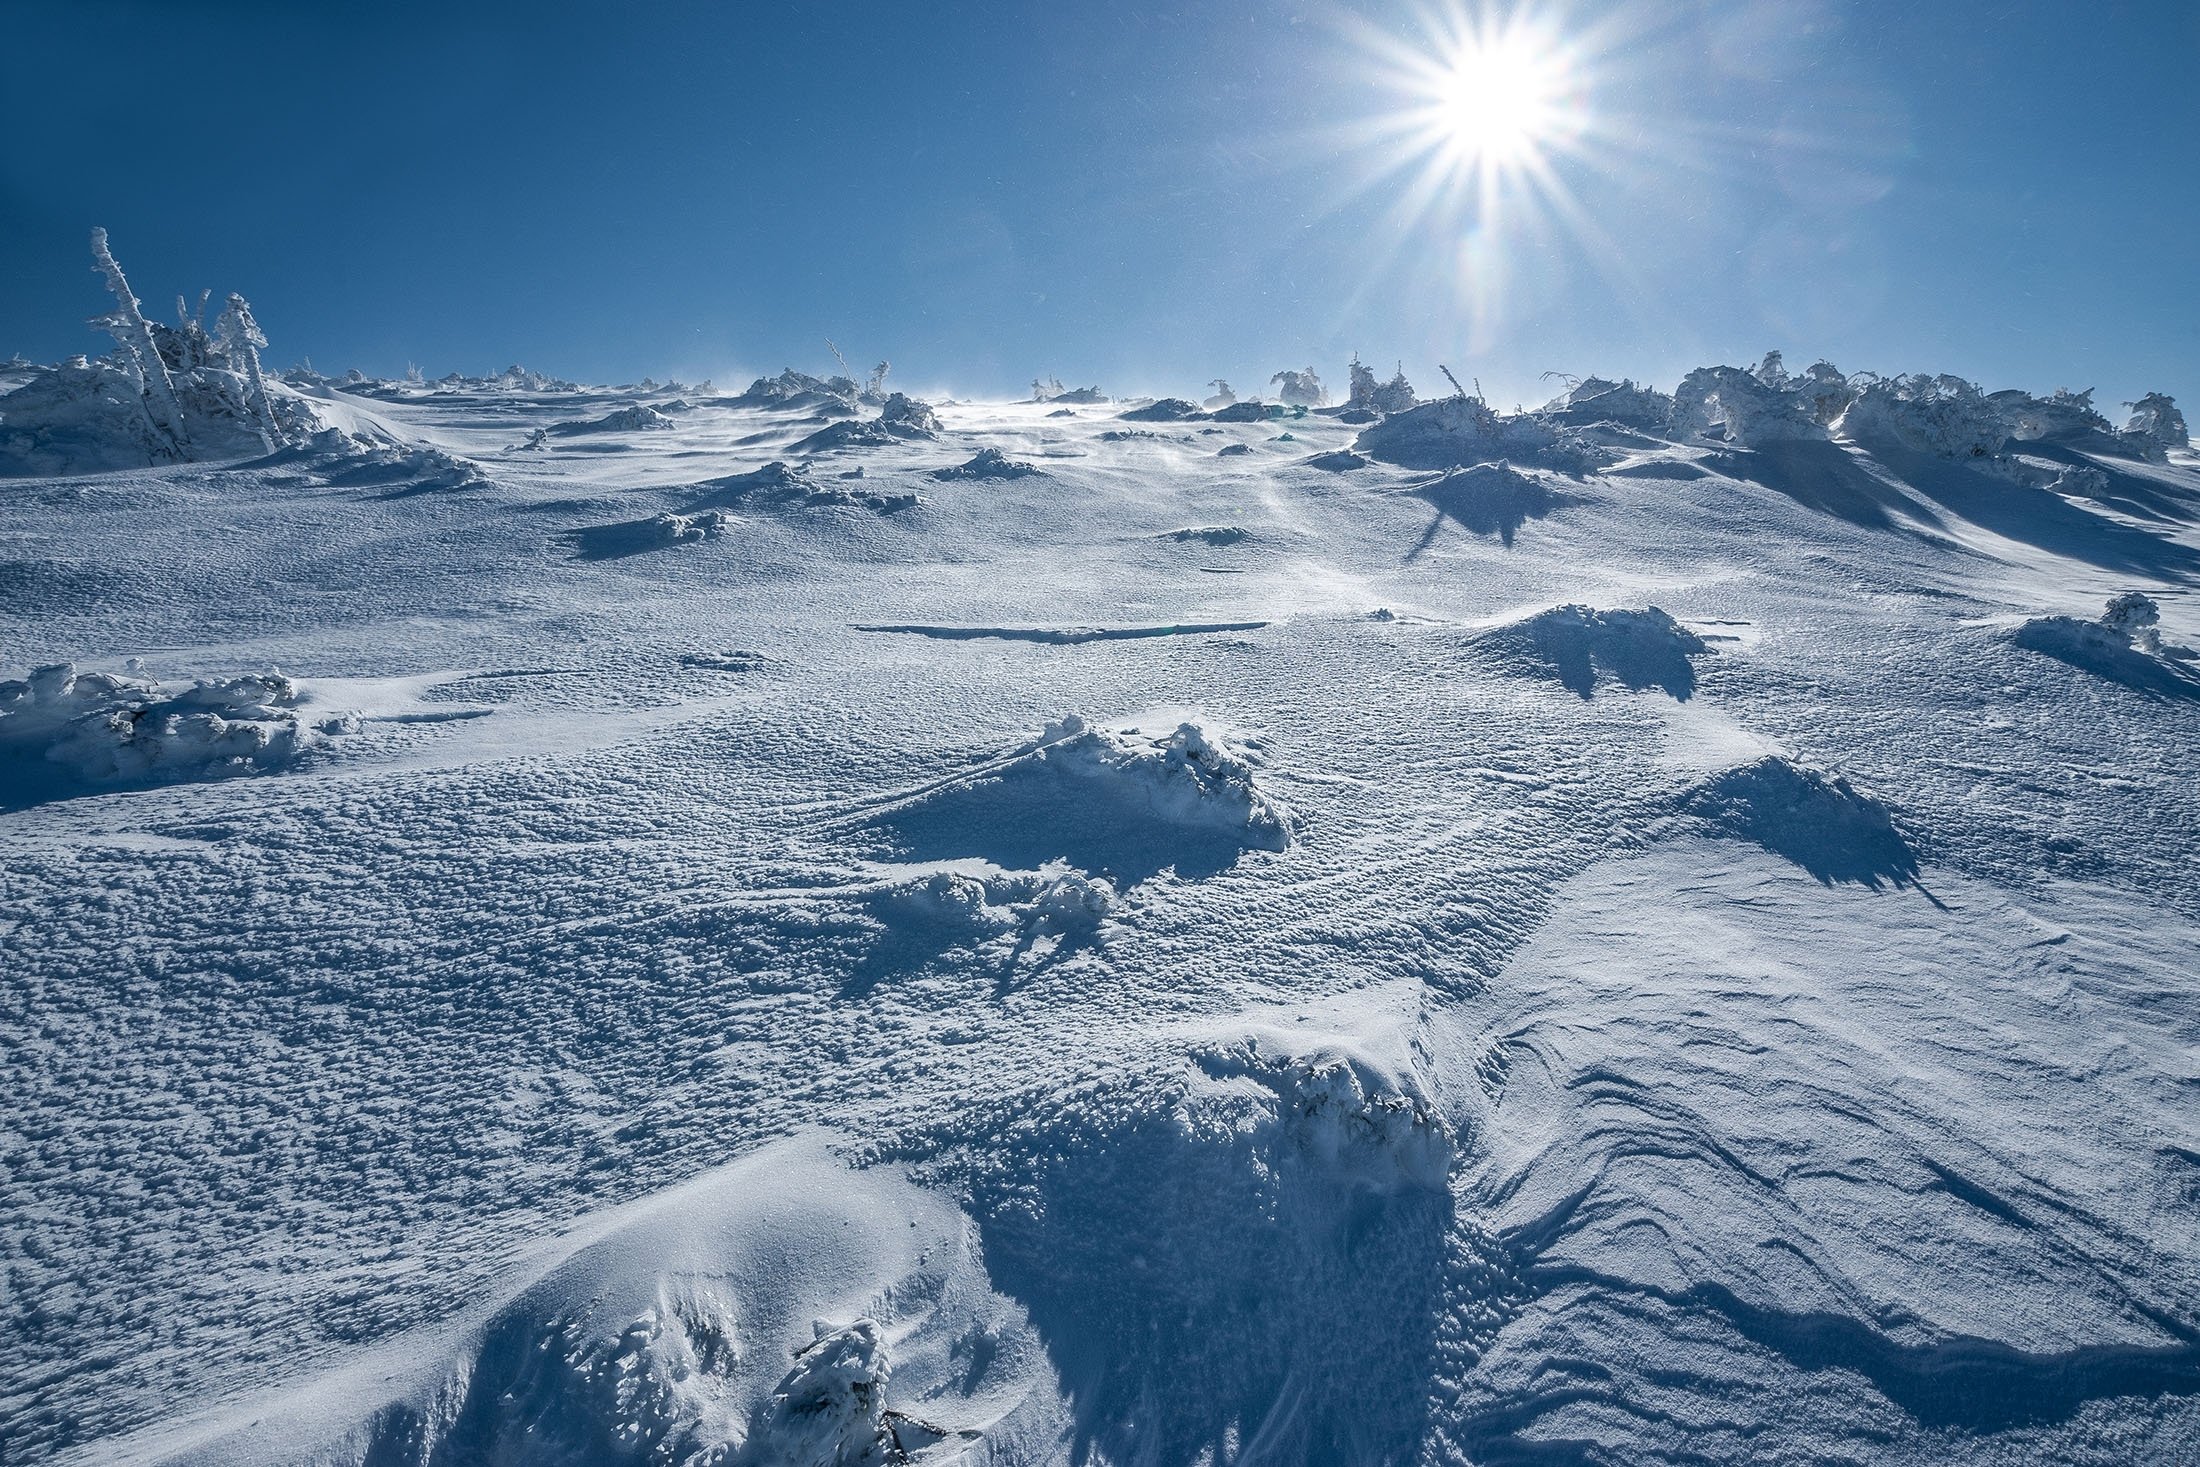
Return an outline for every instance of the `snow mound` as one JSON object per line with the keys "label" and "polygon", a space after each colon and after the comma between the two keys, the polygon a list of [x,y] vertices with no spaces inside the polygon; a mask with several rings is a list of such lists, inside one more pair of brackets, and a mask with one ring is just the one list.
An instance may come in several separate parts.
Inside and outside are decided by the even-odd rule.
{"label": "snow mound", "polygon": [[1340,449],[1311,456],[1306,461],[1308,466],[1329,472],[1347,472],[1366,467],[1371,461],[1363,455],[1350,449]]}
{"label": "snow mound", "polygon": [[1988,459],[1998,455],[2010,434],[2004,414],[1973,384],[1956,376],[1918,374],[1871,381],[1856,395],[1834,426],[1837,433],[1866,445],[1894,442],[1912,450],[1952,460]]}
{"label": "snow mound", "polygon": [[2197,656],[2191,649],[2163,643],[2159,629],[2159,607],[2150,597],[2131,591],[2110,600],[2101,618],[2093,622],[2060,615],[2029,619],[2009,635],[2014,645],[2058,660],[2089,673],[2156,697],[2200,698],[2200,676],[2191,667]]}
{"label": "snow mound", "polygon": [[2160,393],[2150,393],[2129,405],[2134,411],[2119,436],[2132,443],[2145,456],[2157,462],[2165,461],[2168,450],[2188,448],[2190,444],[2189,429],[2185,418],[2170,396]]}
{"label": "snow mound", "polygon": [[1282,407],[1273,407],[1256,399],[1252,400],[1231,402],[1216,409],[1208,415],[1213,422],[1223,423],[1262,422],[1271,417],[1283,416]]}
{"label": "snow mound", "polygon": [[1591,376],[1583,379],[1539,410],[1539,415],[1580,426],[1609,422],[1653,432],[1663,432],[1671,422],[1674,404],[1672,396],[1626,379],[1616,382]]}
{"label": "snow mound", "polygon": [[1009,871],[994,867],[934,871],[893,884],[884,892],[885,911],[928,925],[947,927],[972,937],[1011,936],[1027,942],[1041,936],[1076,941],[1092,939],[1119,904],[1119,893],[1107,879],[1092,877],[1059,861],[1033,871]]}
{"label": "snow mound", "polygon": [[1502,461],[1518,462],[1574,474],[1590,473],[1600,461],[1596,447],[1566,427],[1533,415],[1501,416],[1479,399],[1455,396],[1428,402],[1365,427],[1352,445],[1362,455],[1406,468],[1439,469]]}
{"label": "snow mound", "polygon": [[1048,726],[1039,740],[962,777],[945,782],[871,819],[910,860],[946,864],[977,858],[1009,871],[1047,871],[1060,861],[1126,889],[1171,869],[1185,881],[1209,877],[1232,867],[1248,849],[1283,851],[1292,845],[1299,825],[1293,812],[1261,787],[1252,757],[1194,721],[1164,733],[1134,728],[1108,730],[1072,716]]}
{"label": "snow mound", "polygon": [[1247,757],[1196,722],[1185,722],[1163,738],[1132,731],[1110,732],[1072,715],[1047,727],[1029,755],[1035,761],[1105,787],[1124,803],[1141,806],[1166,823],[1228,831],[1252,847],[1280,851],[1291,845],[1296,821],[1289,809],[1257,786],[1254,767]]}
{"label": "snow mound", "polygon": [[1124,421],[1147,422],[1172,422],[1193,419],[1201,416],[1201,409],[1191,401],[1175,398],[1166,398],[1123,412],[1118,416]]}
{"label": "snow mound", "polygon": [[1551,609],[1485,635],[1482,643],[1511,655],[1534,672],[1554,677],[1584,700],[1592,697],[1600,672],[1635,692],[1655,686],[1685,701],[1695,690],[1695,674],[1689,658],[1709,651],[1706,642],[1655,606],[1639,610],[1599,610],[1571,603]]}
{"label": "snow mound", "polygon": [[1017,478],[1042,472],[1029,462],[1008,459],[999,449],[989,447],[983,449],[962,464],[933,471],[931,477],[944,481],[967,480],[997,480]]}
{"label": "snow mound", "polygon": [[1165,533],[1164,538],[1182,542],[1195,540],[1217,547],[1240,543],[1249,538],[1249,532],[1238,526],[1197,526],[1179,528]]}
{"label": "snow mound", "polygon": [[555,423],[547,430],[551,435],[564,436],[666,430],[675,426],[674,419],[658,409],[642,404],[635,404],[609,412],[597,418],[566,420]]}
{"label": "snow mound", "polygon": [[199,682],[171,695],[155,681],[98,672],[80,673],[67,663],[37,667],[27,679],[0,682],[0,747],[18,767],[24,785],[38,783],[21,761],[42,759],[66,779],[90,786],[150,783],[262,772],[284,765],[319,742],[321,732],[300,722],[297,688],[281,674],[248,675],[221,682]]}
{"label": "snow mound", "polygon": [[776,377],[755,379],[745,391],[731,400],[739,406],[822,411],[854,412],[861,393],[859,385],[845,375],[822,380],[789,367]]}
{"label": "snow mound", "polygon": [[1723,831],[1754,842],[1803,868],[1823,883],[1853,882],[1876,888],[1886,881],[1898,886],[1917,879],[1917,855],[1883,803],[1845,779],[1776,755],[1725,770],[1688,792],[1682,807]]}
{"label": "snow mound", "polygon": [[885,514],[916,507],[922,501],[916,493],[905,491],[874,491],[849,487],[857,479],[834,485],[821,484],[807,472],[777,459],[755,470],[697,484],[698,495],[694,508],[712,505],[809,508],[839,506],[865,508]]}
{"label": "snow mound", "polygon": [[929,405],[896,392],[884,401],[879,416],[869,420],[836,422],[809,435],[793,445],[797,452],[813,453],[842,449],[891,446],[900,443],[934,439],[940,431],[939,420]]}

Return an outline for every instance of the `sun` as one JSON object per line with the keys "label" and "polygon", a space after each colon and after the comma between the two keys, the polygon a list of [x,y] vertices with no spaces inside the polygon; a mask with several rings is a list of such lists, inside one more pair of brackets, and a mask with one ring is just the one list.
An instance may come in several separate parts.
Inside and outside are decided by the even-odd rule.
{"label": "sun", "polygon": [[1473,168],[1517,169],[1534,163],[1577,128],[1579,104],[1562,56],[1536,32],[1518,26],[1468,36],[1420,78],[1428,95],[1425,125],[1455,164]]}

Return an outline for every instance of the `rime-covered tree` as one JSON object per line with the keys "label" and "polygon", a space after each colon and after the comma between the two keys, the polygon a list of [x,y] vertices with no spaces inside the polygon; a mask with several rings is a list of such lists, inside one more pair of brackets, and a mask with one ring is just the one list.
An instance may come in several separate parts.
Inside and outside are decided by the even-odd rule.
{"label": "rime-covered tree", "polygon": [[217,324],[221,347],[234,370],[244,377],[248,387],[248,403],[263,441],[270,451],[285,439],[268,398],[257,350],[268,342],[253,316],[249,303],[240,294],[231,292]]}
{"label": "rime-covered tree", "polygon": [[117,310],[91,323],[115,336],[126,357],[134,363],[149,417],[175,458],[188,458],[189,441],[181,409],[152,329],[117,262],[110,252],[106,230],[94,227],[90,239],[95,271],[101,274],[117,302]]}

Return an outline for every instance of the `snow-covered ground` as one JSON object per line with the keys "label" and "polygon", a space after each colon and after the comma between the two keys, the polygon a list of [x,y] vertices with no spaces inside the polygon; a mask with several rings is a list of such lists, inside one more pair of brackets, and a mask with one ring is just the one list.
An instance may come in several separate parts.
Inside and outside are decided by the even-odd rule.
{"label": "snow-covered ground", "polygon": [[[1756,439],[1473,422],[1462,399],[1387,419],[1123,420],[1117,405],[969,404],[814,439],[846,415],[690,393],[312,383],[280,390],[337,431],[246,461],[1,482],[0,705],[0,1460],[11,1462],[2178,1462],[2200,1458],[2200,726],[2200,463],[2050,436],[1975,463],[1953,453],[1977,394],[1886,386],[1845,433],[1783,403]],[[2104,602],[2138,590],[2161,608],[2145,637],[2098,628]],[[1744,423],[1742,373],[1694,388]]]}

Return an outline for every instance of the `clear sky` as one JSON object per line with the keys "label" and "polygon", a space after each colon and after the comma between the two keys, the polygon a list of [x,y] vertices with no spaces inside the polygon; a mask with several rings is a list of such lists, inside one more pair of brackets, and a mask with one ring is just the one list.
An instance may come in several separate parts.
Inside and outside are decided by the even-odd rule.
{"label": "clear sky", "polygon": [[1438,387],[1437,362],[1481,380],[1501,406],[1548,396],[1545,370],[1673,382],[1686,368],[1784,350],[1791,365],[1958,372],[1994,387],[2097,387],[2105,404],[2160,387],[2200,407],[2200,10],[2195,0],[1586,0],[1530,6],[1029,0],[1018,3],[232,3],[0,0],[0,356],[101,349],[83,320],[104,307],[84,236],[101,223],[149,307],[205,285],[251,297],[282,365],[307,355],[323,370],[482,372],[514,362],[591,381],[829,368],[828,336],[860,367],[887,356],[904,386],[979,395],[1019,392],[1034,377],[1194,396],[1218,374],[1249,394],[1279,368],[1312,364],[1339,387],[1351,352]]}

